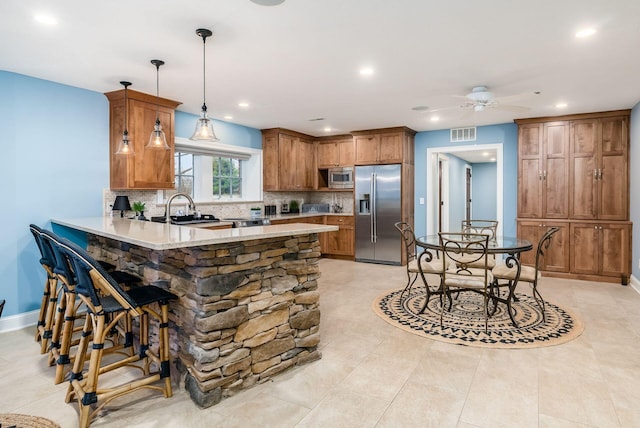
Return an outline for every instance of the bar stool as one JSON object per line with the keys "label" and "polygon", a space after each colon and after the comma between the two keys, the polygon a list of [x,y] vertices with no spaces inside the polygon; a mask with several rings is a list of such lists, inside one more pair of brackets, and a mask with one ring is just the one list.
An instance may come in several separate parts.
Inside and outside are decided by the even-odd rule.
{"label": "bar stool", "polygon": [[[82,327],[76,326],[76,320],[81,319],[85,315],[80,309],[81,302],[78,298],[75,290],[77,278],[65,254],[60,251],[60,242],[61,238],[52,232],[40,229],[40,241],[44,251],[54,262],[53,272],[59,285],[57,295],[56,313],[52,328],[51,343],[49,350],[49,364],[56,366],[54,381],[57,385],[63,381],[67,368],[73,361],[71,354],[71,348],[79,343],[78,334],[82,331]],[[133,351],[133,338],[130,317],[125,317],[124,328],[114,329],[112,337],[118,339],[117,332],[124,338],[124,343],[120,344],[118,340],[113,340],[113,346],[109,348],[109,352],[122,351],[127,348],[131,348],[129,354]],[[116,275],[127,284],[139,283],[140,279],[130,274],[123,272],[114,271],[110,275]]]}
{"label": "bar stool", "polygon": [[[80,428],[86,428],[98,412],[113,399],[143,388],[148,388],[161,391],[166,398],[172,397],[169,362],[169,338],[168,325],[169,301],[178,298],[166,290],[153,286],[137,287],[126,293],[88,253],[68,240],[62,239],[59,243],[59,247],[69,260],[77,277],[76,292],[87,308],[87,316],[73,366],[66,401],[77,400],[80,409],[79,422]],[[137,354],[126,357],[103,366],[104,345],[111,328],[128,314],[140,320],[139,348]],[[130,367],[138,363],[143,373],[142,377],[117,386],[107,387],[99,385],[101,376],[121,368]],[[149,317],[156,319],[159,325],[157,351],[153,351],[149,343]],[[90,341],[92,341],[88,369],[84,371]]]}
{"label": "bar stool", "polygon": [[51,251],[50,247],[44,245],[42,239],[42,233],[43,229],[34,224],[30,224],[29,228],[34,238],[40,253],[41,257],[39,261],[46,273],[47,277],[45,281],[43,293],[38,320],[36,327],[35,340],[40,343],[40,350],[41,354],[45,354],[49,349],[49,342],[53,335],[53,331],[55,311],[59,291],[57,275],[54,273],[55,263],[55,258]]}

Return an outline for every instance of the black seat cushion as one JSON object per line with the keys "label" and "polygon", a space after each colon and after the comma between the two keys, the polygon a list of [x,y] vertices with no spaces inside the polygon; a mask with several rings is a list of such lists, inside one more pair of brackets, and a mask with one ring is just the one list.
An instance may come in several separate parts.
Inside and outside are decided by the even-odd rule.
{"label": "black seat cushion", "polygon": [[133,289],[128,292],[129,296],[140,306],[147,305],[156,302],[164,303],[170,300],[177,299],[177,296],[166,290],[155,286],[142,286]]}
{"label": "black seat cushion", "polygon": [[127,272],[121,271],[113,271],[111,272],[107,272],[114,280],[116,282],[119,284],[132,285],[141,282],[140,278],[134,275]]}

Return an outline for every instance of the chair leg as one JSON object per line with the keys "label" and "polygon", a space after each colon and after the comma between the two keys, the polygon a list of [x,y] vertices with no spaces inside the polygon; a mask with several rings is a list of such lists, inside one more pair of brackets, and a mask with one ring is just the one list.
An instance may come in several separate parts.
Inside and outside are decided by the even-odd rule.
{"label": "chair leg", "polygon": [[532,294],[542,313],[543,317],[543,321],[546,322],[545,305],[544,299],[542,297],[537,288],[537,280],[535,280],[532,284]]}
{"label": "chair leg", "polygon": [[51,276],[48,280],[48,300],[46,305],[45,316],[43,324],[39,329],[41,333],[40,339],[41,351],[40,349],[41,354],[45,354],[49,349],[49,342],[53,334],[53,330],[56,306],[57,306],[58,294],[57,279]]}
{"label": "chair leg", "polygon": [[38,320],[36,327],[35,337],[35,341],[41,342],[43,338],[43,332],[46,321],[46,316],[48,308],[49,300],[51,293],[51,283],[52,279],[51,275],[47,272],[47,278],[44,285],[43,293]]}

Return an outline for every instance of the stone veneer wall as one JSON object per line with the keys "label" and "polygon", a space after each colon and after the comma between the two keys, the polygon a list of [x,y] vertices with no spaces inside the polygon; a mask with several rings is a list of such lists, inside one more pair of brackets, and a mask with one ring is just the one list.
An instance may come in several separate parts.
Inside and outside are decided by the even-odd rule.
{"label": "stone veneer wall", "polygon": [[171,322],[172,360],[184,378],[185,386],[194,402],[202,407],[210,407],[225,397],[264,381],[283,370],[321,358],[318,350],[320,313],[318,289],[320,246],[317,234],[311,234],[160,251],[156,251],[89,234],[89,252],[99,260],[109,260],[120,268],[142,276],[144,283],[168,289],[180,298],[171,304]]}

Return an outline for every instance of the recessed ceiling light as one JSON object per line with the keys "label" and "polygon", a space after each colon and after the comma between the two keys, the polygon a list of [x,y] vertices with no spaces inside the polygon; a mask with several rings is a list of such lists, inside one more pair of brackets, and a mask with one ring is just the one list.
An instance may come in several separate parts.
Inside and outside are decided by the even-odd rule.
{"label": "recessed ceiling light", "polygon": [[490,158],[491,163],[492,162],[495,162],[497,160],[495,159],[497,158],[494,157]]}
{"label": "recessed ceiling light", "polygon": [[596,29],[592,27],[588,28],[586,28],[578,31],[578,32],[575,33],[575,37],[580,38],[584,38],[589,37],[595,34],[596,33]]}
{"label": "recessed ceiling light", "polygon": [[554,106],[559,109],[565,108],[569,105],[566,103],[564,103],[560,102],[562,103],[558,103]]}
{"label": "recessed ceiling light", "polygon": [[325,127],[324,130],[324,132],[331,132],[332,130],[332,128],[330,127]]}
{"label": "recessed ceiling light", "polygon": [[433,116],[429,119],[433,122],[436,122],[440,120],[439,116]]}
{"label": "recessed ceiling light", "polygon": [[52,16],[47,14],[37,14],[35,15],[34,16],[34,20],[42,24],[52,26],[57,24],[57,20]]}
{"label": "recessed ceiling light", "polygon": [[373,68],[369,67],[364,67],[360,69],[360,74],[364,76],[369,76],[374,74],[374,72]]}
{"label": "recessed ceiling light", "polygon": [[226,120],[230,120],[234,118],[230,115],[228,115],[224,116],[225,121]]}
{"label": "recessed ceiling light", "polygon": [[483,151],[482,156],[487,157],[491,154],[488,152],[484,152]]}
{"label": "recessed ceiling light", "polygon": [[249,103],[247,102],[239,102],[238,105],[238,107],[245,108],[249,107]]}

